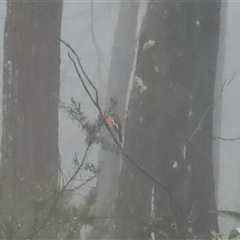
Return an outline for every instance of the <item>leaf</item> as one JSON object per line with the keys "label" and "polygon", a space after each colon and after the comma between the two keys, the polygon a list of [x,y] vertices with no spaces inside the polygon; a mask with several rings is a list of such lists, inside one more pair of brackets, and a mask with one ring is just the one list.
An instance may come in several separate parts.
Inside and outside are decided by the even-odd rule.
{"label": "leaf", "polygon": [[225,217],[229,217],[238,221],[240,221],[240,213],[238,212],[232,211],[219,210],[212,212],[215,213],[220,216]]}
{"label": "leaf", "polygon": [[228,239],[233,239],[240,235],[240,234],[239,230],[235,229],[231,230],[231,231],[229,235]]}

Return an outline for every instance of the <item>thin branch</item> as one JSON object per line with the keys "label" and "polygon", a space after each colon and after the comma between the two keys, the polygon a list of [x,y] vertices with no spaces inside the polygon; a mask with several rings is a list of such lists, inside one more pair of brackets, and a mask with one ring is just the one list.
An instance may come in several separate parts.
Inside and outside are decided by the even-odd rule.
{"label": "thin branch", "polygon": [[201,126],[206,116],[210,110],[212,107],[213,109],[214,104],[212,104],[212,105],[208,107],[206,111],[204,113],[197,127],[193,133],[192,134],[190,138],[189,137],[189,142],[191,142],[195,135],[200,129],[201,131]]}
{"label": "thin branch", "polygon": [[218,139],[224,141],[235,141],[240,140],[240,137],[232,138],[228,138],[218,137],[214,137],[211,139],[215,140]]}
{"label": "thin branch", "polygon": [[[68,54],[68,55],[70,59],[73,63],[78,76],[83,86],[89,97],[95,106],[98,110],[100,117],[104,118],[105,120],[105,117],[101,108],[99,105],[99,102],[98,91],[91,80],[86,73],[80,61],[80,59],[78,55],[75,51],[71,46],[71,45],[61,39],[54,29],[51,22],[45,14],[39,7],[36,3],[34,3],[42,14],[44,15],[49,24],[52,28],[57,39],[67,47],[75,56],[77,60],[78,65],[76,63],[74,59],[72,58],[70,54]],[[126,153],[113,134],[107,124],[104,120],[104,124],[106,128],[110,134],[113,140],[119,148],[121,151],[124,157],[134,164],[137,168],[145,174],[153,181],[162,187],[174,201],[184,217],[184,218],[186,222],[186,217],[184,213],[184,212],[172,193],[164,184],[153,176],[148,172],[140,165],[137,163]],[[75,177],[80,169],[78,169],[75,173],[69,180],[59,193],[48,215],[42,225],[40,226],[33,232],[27,236],[23,238],[24,240],[32,237],[38,232],[46,226],[46,221],[48,220],[56,206],[57,201],[59,200],[60,196],[67,187]],[[79,66],[81,70],[88,82],[94,90],[95,92],[95,99],[93,98],[84,81],[82,76],[77,67]],[[90,146],[88,146],[84,155],[83,160],[84,161],[85,159]]]}
{"label": "thin branch", "polygon": [[77,67],[75,60],[71,57],[70,53],[68,53],[68,55],[71,61],[73,62],[75,70],[76,71],[78,76],[81,81],[84,88],[91,100],[94,104],[95,106],[97,105],[97,101],[94,100],[85,83]]}
{"label": "thin branch", "polygon": [[[75,69],[82,84],[89,97],[99,112],[99,115],[104,119],[105,119],[103,112],[100,106],[99,107],[98,91],[91,80],[86,73],[80,61],[80,59],[78,55],[75,50],[71,47],[72,46],[60,38],[56,33],[55,31],[56,37],[56,38],[66,46],[75,56],[77,60],[79,66],[83,74],[91,86],[94,90],[96,95],[96,100],[94,100],[87,87],[86,86],[84,81],[79,71],[76,63],[74,59],[68,53],[69,59],[73,62]],[[176,199],[172,193],[163,183],[158,180],[144,169],[142,166],[137,163],[131,158],[129,156],[124,150],[115,137],[106,122],[105,120],[104,124],[111,136],[113,140],[122,152],[123,156],[133,163],[137,168],[145,174],[153,181],[162,187],[169,195],[174,201],[180,210],[183,215],[185,215],[183,210]],[[44,16],[46,17],[50,25],[51,27],[52,25],[51,23],[43,11],[39,8],[37,4],[36,5]]]}
{"label": "thin branch", "polygon": [[[90,19],[91,33],[93,46],[95,47],[97,55],[98,67],[98,74],[99,78],[98,83],[99,81],[100,79],[100,85],[102,81],[101,70],[101,65],[100,50],[95,40],[94,27],[94,17],[93,19],[94,11],[94,4],[93,0],[91,0],[91,9],[90,13],[91,21]],[[98,85],[99,87],[99,82]]]}
{"label": "thin branch", "polygon": [[[105,121],[104,120],[104,124],[106,128],[110,134],[113,140],[118,147],[121,151],[124,157],[131,161],[138,169],[144,173],[153,181],[162,187],[169,195],[174,201],[182,213],[183,215],[184,213],[181,207],[178,203],[171,191],[161,182],[158,180],[148,172],[140,165],[133,160],[124,150],[117,140],[109,127]],[[97,101],[94,100],[89,91],[78,69],[75,61],[71,56],[69,53],[68,55],[70,59],[73,63],[78,76],[81,81],[82,84],[89,97],[95,106],[98,110],[99,111],[99,115],[104,119],[105,119],[105,117]],[[80,59],[75,51],[71,46],[71,45],[60,39],[59,40],[67,46],[74,54],[78,60]],[[97,92],[98,92],[96,88],[91,81],[84,70],[80,62],[79,61],[79,65],[84,75],[91,83],[91,84],[96,91]]]}
{"label": "thin branch", "polygon": [[93,176],[91,177],[78,186],[75,187],[71,189],[65,189],[65,191],[74,191],[78,189],[79,189],[85,185],[89,182],[93,180],[93,179],[97,177],[95,176]]}
{"label": "thin branch", "polygon": [[[70,59],[73,63],[78,76],[81,81],[82,84],[89,97],[95,106],[98,110],[101,116],[103,116],[102,111],[98,103],[98,95],[97,91],[98,92],[96,88],[95,89],[95,85],[94,88],[96,91],[96,98],[97,100],[95,101],[92,96],[87,87],[79,71],[75,61],[71,56],[69,52],[68,55]],[[69,44],[65,46],[69,46],[68,45],[70,46],[70,49],[72,49],[71,47]],[[77,53],[73,50],[75,54]]]}
{"label": "thin branch", "polygon": [[52,206],[47,216],[39,227],[35,229],[32,233],[22,239],[24,240],[29,239],[35,235],[38,232],[47,226],[46,223],[50,217],[55,208],[57,203],[59,199],[63,193],[72,182],[81,169],[86,159],[88,151],[89,151],[90,147],[90,145],[88,145],[86,149],[83,157],[81,163],[78,168],[72,176],[58,194],[54,201]]}
{"label": "thin branch", "polygon": [[66,47],[70,49],[71,51],[75,56],[77,60],[79,66],[83,74],[87,80],[94,90],[96,95],[96,103],[99,104],[98,90],[97,89],[94,85],[93,83],[86,73],[80,61],[80,59],[78,55],[75,50],[71,47],[71,45],[66,42],[59,37],[57,37],[59,41],[63,43]]}
{"label": "thin branch", "polygon": [[203,131],[207,136],[213,140],[217,140],[228,141],[236,141],[240,140],[240,137],[231,138],[217,137],[212,136],[208,133],[205,131]]}
{"label": "thin branch", "polygon": [[[108,72],[109,70],[109,69],[104,58],[100,49],[97,44],[97,43],[94,31],[94,2],[95,1],[91,0],[91,23],[90,23],[92,39],[93,45],[95,48],[97,53],[98,63],[98,73],[102,81],[101,70],[101,62],[102,60],[103,64],[107,70]],[[106,10],[106,6],[105,5],[104,10]],[[111,21],[113,20],[111,19],[110,19]]]}
{"label": "thin branch", "polygon": [[72,182],[81,169],[82,168],[87,156],[88,152],[90,148],[90,145],[88,145],[86,149],[83,157],[81,163],[75,172],[72,176],[68,181],[66,185],[62,188],[57,197],[48,215],[48,216],[45,221],[49,218],[55,207],[57,202],[61,195],[67,188]]}
{"label": "thin branch", "polygon": [[234,79],[237,72],[235,70],[234,74],[227,85],[225,86],[227,87],[231,84]]}
{"label": "thin branch", "polygon": [[[168,205],[168,209],[173,222],[174,228],[173,228],[175,231],[175,237],[179,236],[178,235],[178,229],[175,219],[171,210],[169,206]],[[170,203],[167,204],[170,205]]]}
{"label": "thin branch", "polygon": [[[106,128],[110,134],[113,140],[118,147],[121,151],[123,156],[131,162],[141,171],[145,174],[153,181],[162,187],[168,194],[173,200],[176,204],[177,206],[180,210],[183,215],[185,215],[183,210],[176,199],[175,198],[173,194],[168,188],[167,186],[153,176],[140,165],[136,162],[125,152],[123,148],[117,140],[105,120],[104,123],[104,124]],[[73,63],[78,76],[83,86],[91,100],[98,110],[99,111],[99,115],[104,119],[105,117],[102,110],[98,103],[94,101],[94,100],[89,92],[89,91],[79,71],[78,70],[76,63],[69,53],[69,57]],[[79,59],[78,55],[77,54],[67,42],[61,41],[62,42],[75,54],[77,59]],[[85,72],[85,77],[88,78],[87,74]],[[97,92],[97,90],[94,86],[94,88]]]}
{"label": "thin branch", "polygon": [[204,113],[197,127],[190,137],[188,141],[191,142],[195,135],[198,131],[202,130],[201,127],[202,124],[206,116],[211,109],[218,103],[222,96],[224,91],[225,87],[228,87],[233,81],[236,75],[236,71],[235,71],[231,79],[230,79],[228,83],[227,84],[227,80],[226,78],[221,88],[220,94],[219,95],[216,101],[214,102],[209,106],[208,107]]}

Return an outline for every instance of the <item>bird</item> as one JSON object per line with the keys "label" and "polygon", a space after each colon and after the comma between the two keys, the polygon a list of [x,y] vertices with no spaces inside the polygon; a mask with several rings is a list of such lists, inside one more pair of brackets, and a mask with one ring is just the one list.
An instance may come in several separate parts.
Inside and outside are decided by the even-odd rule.
{"label": "bird", "polygon": [[121,125],[121,123],[119,117],[116,113],[112,113],[108,115],[107,120],[107,124],[110,129],[114,132],[118,132],[117,133],[119,137],[119,142],[122,143]]}

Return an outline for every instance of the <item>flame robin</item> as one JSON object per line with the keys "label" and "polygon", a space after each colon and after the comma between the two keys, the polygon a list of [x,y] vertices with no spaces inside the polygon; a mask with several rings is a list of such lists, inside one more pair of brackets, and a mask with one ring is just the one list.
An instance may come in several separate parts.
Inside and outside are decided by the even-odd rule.
{"label": "flame robin", "polygon": [[117,114],[113,113],[111,113],[107,118],[107,122],[108,126],[113,132],[117,132],[117,133],[119,137],[119,142],[122,143],[121,127],[120,119],[119,118]]}

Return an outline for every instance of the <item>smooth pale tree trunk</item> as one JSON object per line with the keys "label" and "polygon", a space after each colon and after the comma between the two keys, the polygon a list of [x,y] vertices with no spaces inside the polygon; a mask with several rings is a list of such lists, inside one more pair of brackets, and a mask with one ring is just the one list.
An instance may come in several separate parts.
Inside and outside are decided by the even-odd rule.
{"label": "smooth pale tree trunk", "polygon": [[[136,36],[138,16],[139,6],[139,2],[129,2],[121,1],[120,6],[118,20],[116,28],[112,50],[112,55],[109,73],[107,92],[105,100],[105,109],[107,110],[110,106],[110,98],[115,98],[117,101],[117,106],[112,110],[118,114],[123,125],[125,119],[126,99],[127,99],[129,82],[134,61],[136,45]],[[113,216],[115,215],[119,182],[120,162],[121,164],[120,157],[110,151],[101,149],[99,155],[99,163],[100,171],[97,182],[97,191],[98,201],[96,205],[96,210],[95,214],[101,218],[101,220],[97,221],[94,230],[90,236],[90,238],[96,238],[100,239],[107,238],[111,235],[112,227],[111,220],[102,218],[100,217]]]}
{"label": "smooth pale tree trunk", "polygon": [[[225,44],[226,40],[227,16],[228,7],[226,2],[222,2],[221,4],[221,8],[220,15],[221,15],[220,28],[221,29],[219,39],[219,46],[217,64],[217,69],[215,87],[215,99],[219,98],[218,103],[214,105],[213,120],[213,136],[216,137],[222,136],[222,109],[224,93],[225,92],[221,93],[222,91],[223,86],[224,82],[224,74],[226,62],[225,63],[226,48]],[[215,194],[217,201],[217,202],[221,199],[217,199],[218,197],[219,186],[220,180],[220,160],[221,140],[219,139],[214,139],[213,144],[213,153],[215,181]],[[221,98],[218,97],[222,94]]]}
{"label": "smooth pale tree trunk", "polygon": [[122,200],[119,207],[119,218],[116,223],[115,234],[115,239],[154,239],[161,239],[165,238],[174,239],[184,239],[188,228],[201,238],[210,238],[210,230],[218,230],[217,217],[207,211],[216,209],[214,190],[214,185],[212,151],[212,117],[216,71],[216,63],[218,48],[220,13],[220,2],[202,1],[180,2],[162,2],[150,1],[142,27],[139,44],[136,68],[129,108],[129,113],[126,123],[124,148],[128,155],[156,179],[161,182],[172,192],[172,197],[164,190],[162,186],[151,179],[128,159],[124,159],[121,175],[121,183],[119,195]]}
{"label": "smooth pale tree trunk", "polygon": [[62,5],[61,1],[26,1],[13,2],[10,0],[7,3],[7,11],[4,36],[4,58],[3,81],[3,121],[2,125],[3,129],[1,149],[2,151],[2,177],[7,190],[11,190],[16,196],[24,195],[23,189],[30,185],[45,182],[56,184],[59,162],[58,137],[58,111],[60,76],[60,41],[56,38],[60,36]]}

